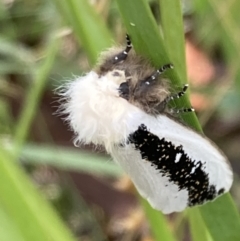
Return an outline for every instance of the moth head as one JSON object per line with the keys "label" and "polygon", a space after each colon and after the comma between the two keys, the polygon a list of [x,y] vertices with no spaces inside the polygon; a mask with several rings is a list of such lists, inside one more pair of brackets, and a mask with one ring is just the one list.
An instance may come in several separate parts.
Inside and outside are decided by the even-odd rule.
{"label": "moth head", "polygon": [[[118,83],[116,87],[118,92],[117,94],[120,98],[124,99],[133,105],[141,109],[150,114],[156,115],[165,111],[168,111],[165,101],[164,100],[170,95],[168,82],[166,79],[158,78],[155,80],[153,80],[147,75],[143,77],[138,72],[124,71],[119,71],[122,77],[115,77],[114,83]],[[117,75],[116,70],[106,74],[111,76],[113,80],[112,75]]]}
{"label": "moth head", "polygon": [[122,101],[122,98],[126,100],[128,100],[128,95],[129,89],[128,78],[124,70],[115,69],[107,72],[102,75],[99,75],[99,77],[95,79],[96,83],[96,87],[101,93],[105,95],[106,98],[114,98],[116,102],[118,100]]}
{"label": "moth head", "polygon": [[[110,56],[108,51],[106,56],[103,54],[102,60],[98,66],[96,72],[100,77],[100,81],[102,78],[106,78],[111,86],[116,89],[112,92],[115,95],[150,114],[156,114],[163,111],[167,107],[163,105],[159,108],[164,99],[169,95],[169,86],[168,81],[161,76],[157,76],[154,80],[152,77],[156,70],[149,62],[149,61],[138,55],[133,51],[129,53],[128,58],[123,61],[116,63],[113,61],[118,52],[113,49]],[[112,94],[109,92],[105,94]]]}
{"label": "moth head", "polygon": [[118,96],[123,98],[127,100],[128,99],[129,89],[129,85],[127,81],[128,80],[126,76],[125,71],[121,70],[119,70],[115,69],[115,70],[110,71],[106,73],[105,77],[108,79],[109,83],[109,84],[113,86],[117,92],[117,94]]}

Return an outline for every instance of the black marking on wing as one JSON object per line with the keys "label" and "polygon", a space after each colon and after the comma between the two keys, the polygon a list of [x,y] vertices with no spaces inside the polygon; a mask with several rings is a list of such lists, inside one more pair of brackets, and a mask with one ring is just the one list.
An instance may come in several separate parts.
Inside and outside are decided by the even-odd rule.
{"label": "black marking on wing", "polygon": [[167,176],[169,179],[169,181],[179,186],[179,190],[187,189],[189,194],[188,203],[189,207],[197,204],[201,204],[207,201],[212,200],[218,195],[222,194],[225,189],[221,189],[217,192],[215,185],[210,185],[208,175],[204,170],[204,165],[201,161],[197,161],[189,158],[185,151],[183,150],[182,146],[176,146],[172,143],[164,139],[165,138],[160,139],[155,135],[148,131],[146,126],[142,124],[139,126],[138,130],[133,133],[129,135],[129,142],[134,144],[136,150],[140,151],[142,158],[150,162],[163,176]]}

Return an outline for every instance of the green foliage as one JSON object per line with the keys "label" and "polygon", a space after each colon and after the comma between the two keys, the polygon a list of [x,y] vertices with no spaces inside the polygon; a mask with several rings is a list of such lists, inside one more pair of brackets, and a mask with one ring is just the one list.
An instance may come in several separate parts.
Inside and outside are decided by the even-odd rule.
{"label": "green foliage", "polygon": [[[0,150],[0,178],[2,185],[0,185],[0,204],[11,218],[19,231],[21,233],[24,240],[33,240],[38,241],[42,240],[57,241],[72,241],[74,240],[71,234],[64,226],[48,203],[43,199],[39,195],[33,186],[29,181],[19,166],[14,163],[12,156],[8,155],[4,150]],[[5,229],[6,235],[9,235]]]}

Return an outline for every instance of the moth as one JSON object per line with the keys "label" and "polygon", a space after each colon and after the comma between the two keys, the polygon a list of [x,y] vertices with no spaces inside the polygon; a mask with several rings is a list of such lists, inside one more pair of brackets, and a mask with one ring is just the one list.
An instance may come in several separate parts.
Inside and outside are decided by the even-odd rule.
{"label": "moth", "polygon": [[165,214],[181,211],[188,207],[200,205],[213,200],[222,194],[228,192],[233,182],[233,174],[227,159],[217,146],[206,137],[196,132],[176,119],[175,114],[177,113],[194,111],[190,108],[175,110],[168,107],[169,102],[176,98],[180,98],[186,91],[189,85],[185,85],[179,93],[171,94],[168,82],[162,75],[167,70],[172,68],[172,64],[167,64],[156,70],[147,59],[139,55],[133,50],[129,36],[126,36],[127,44],[125,48],[114,47],[102,53],[98,64],[95,69],[67,84],[62,90],[60,94],[63,101],[61,106],[62,112],[66,115],[66,119],[76,136],[75,140],[77,143],[103,145],[112,157],[125,171],[129,176],[139,192],[155,209],[160,210]]}

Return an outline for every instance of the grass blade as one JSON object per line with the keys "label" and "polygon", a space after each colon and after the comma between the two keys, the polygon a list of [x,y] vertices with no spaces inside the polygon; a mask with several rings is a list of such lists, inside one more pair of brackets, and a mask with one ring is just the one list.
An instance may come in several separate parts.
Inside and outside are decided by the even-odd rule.
{"label": "grass blade", "polygon": [[207,227],[209,232],[214,240],[219,241],[224,241],[228,240],[235,241],[239,241],[240,239],[240,221],[238,211],[230,195],[231,194],[225,194],[225,195],[219,198],[215,201],[213,203],[209,203],[199,208],[204,221]]}
{"label": "grass blade", "polygon": [[43,63],[39,68],[36,73],[35,78],[33,82],[33,86],[30,86],[29,91],[24,104],[24,108],[23,108],[15,131],[16,153],[20,150],[27,137],[31,123],[35,115],[35,113],[39,104],[40,99],[43,92],[48,79],[48,75],[53,65],[54,60],[58,50],[58,41],[60,41],[56,38],[52,38],[54,39],[51,39],[48,47],[46,53],[46,58]]}
{"label": "grass blade", "polygon": [[72,148],[68,148],[64,147],[58,148],[57,146],[41,145],[27,144],[29,145],[24,146],[21,153],[22,161],[25,162],[35,164],[45,164],[55,166],[55,167],[70,170],[75,170],[93,173],[97,175],[103,175],[114,176],[114,177],[122,175],[121,169],[115,163],[110,160],[110,157],[107,157]]}
{"label": "grass blade", "polygon": [[16,226],[9,216],[7,214],[3,208],[4,207],[0,206],[0,226],[1,240],[4,241],[24,241],[24,240],[21,234]]}
{"label": "grass blade", "polygon": [[141,198],[142,201],[141,201],[143,208],[144,206],[145,213],[148,219],[150,226],[152,232],[155,238],[155,240],[174,241],[176,240],[170,228],[170,225],[166,222],[166,218],[157,211],[153,209],[145,199]]}
{"label": "grass blade", "polygon": [[185,41],[183,27],[183,23],[181,7],[181,2],[177,1],[159,0],[161,21],[163,32],[164,38],[164,42],[171,60],[179,75],[181,81],[186,82],[187,78],[186,70],[185,47]]}
{"label": "grass blade", "polygon": [[58,7],[60,11],[64,16],[67,22],[71,25],[80,44],[82,44],[88,56],[88,58],[91,64],[94,64],[96,61],[99,53],[111,45],[112,37],[102,20],[96,13],[91,5],[90,7],[89,1],[83,0],[63,0],[61,1],[55,0],[55,2]]}
{"label": "grass blade", "polygon": [[201,215],[198,209],[196,208],[194,208],[190,211],[192,212],[188,212],[188,216],[190,224],[190,228],[192,239],[194,241],[202,241],[202,240],[206,241],[210,241],[212,240],[208,233],[204,223]]}
{"label": "grass blade", "polygon": [[0,185],[0,204],[2,204],[7,213],[18,227],[25,241],[40,241],[44,240],[53,241],[72,241],[74,240],[71,234],[60,220],[46,201],[40,196],[19,167],[12,161],[12,157],[4,151],[0,150],[1,153],[0,158],[0,180],[3,185]]}

